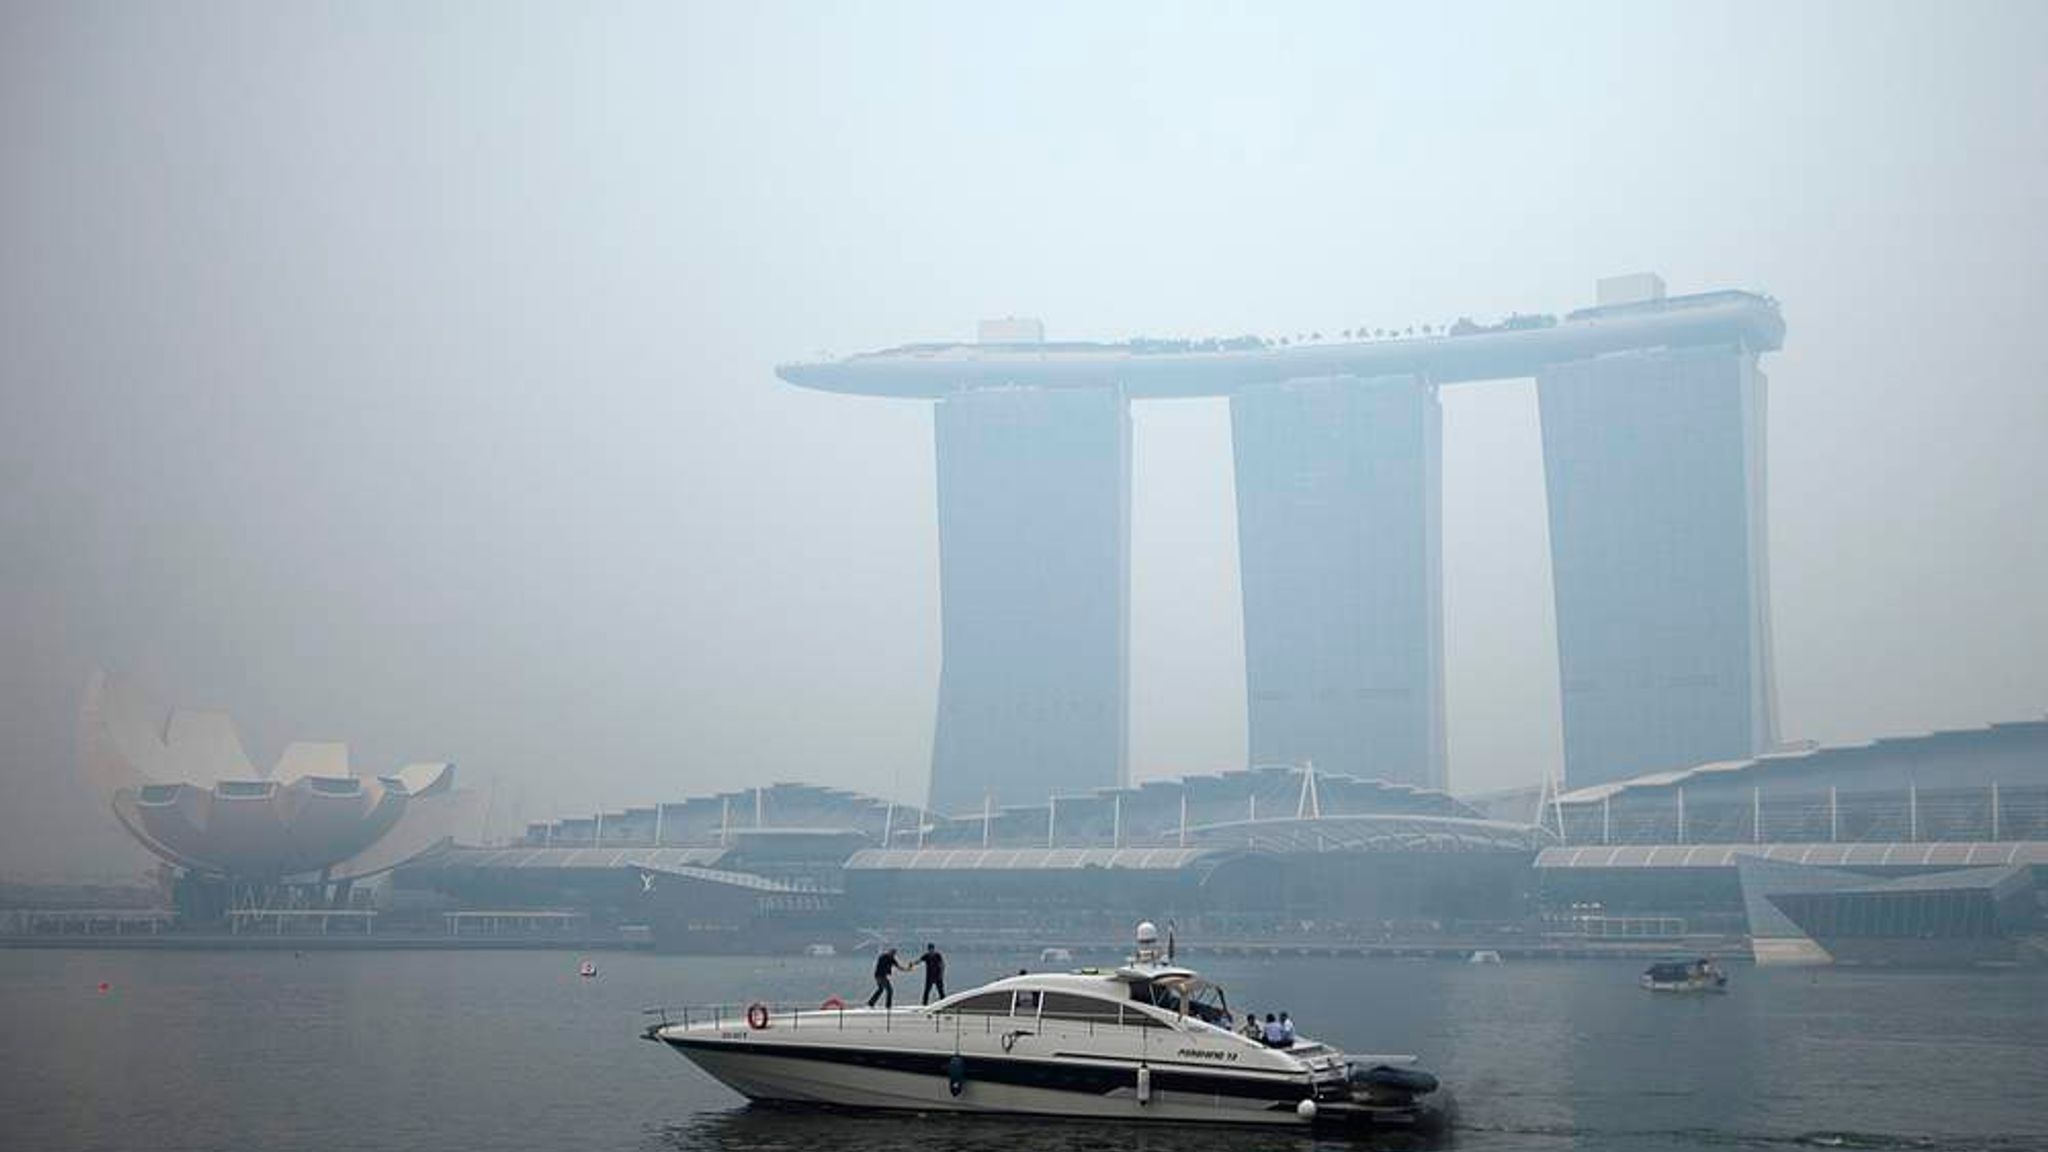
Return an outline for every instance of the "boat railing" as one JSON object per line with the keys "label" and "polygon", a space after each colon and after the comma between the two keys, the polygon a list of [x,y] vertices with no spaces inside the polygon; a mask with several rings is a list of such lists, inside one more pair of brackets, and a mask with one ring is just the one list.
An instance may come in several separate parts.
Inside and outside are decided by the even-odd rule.
{"label": "boat railing", "polygon": [[680,1005],[661,1005],[642,1009],[642,1016],[650,1018],[644,1033],[651,1039],[656,1030],[667,1027],[755,1028],[757,1019],[766,1027],[811,1028],[826,1027],[844,1029],[848,1012],[857,1013],[856,1020],[880,1020],[884,1031],[903,1029],[928,1018],[937,1031],[943,1018],[918,1006],[885,1009],[847,1004],[833,997],[825,1005],[810,1007],[767,1001],[707,1003]]}
{"label": "boat railing", "polygon": [[[1123,1030],[1132,1024],[1081,1018],[1025,1016],[934,1010],[931,1006],[909,1005],[903,1008],[875,1008],[841,1002],[835,996],[824,1005],[812,1007],[765,1001],[663,1005],[642,1009],[642,1015],[650,1019],[642,1034],[652,1040],[658,1030],[667,1027],[758,1028],[845,1028],[851,1012],[857,1025],[871,1026],[878,1021],[883,1032],[930,1028],[934,1033],[968,1031],[978,1023],[985,1034],[1035,1035],[1047,1026],[1083,1030],[1092,1038],[1100,1027]],[[1305,1059],[1330,1049],[1311,1041],[1298,1045],[1294,1054]],[[1218,1029],[1234,1036],[1229,1029]]]}

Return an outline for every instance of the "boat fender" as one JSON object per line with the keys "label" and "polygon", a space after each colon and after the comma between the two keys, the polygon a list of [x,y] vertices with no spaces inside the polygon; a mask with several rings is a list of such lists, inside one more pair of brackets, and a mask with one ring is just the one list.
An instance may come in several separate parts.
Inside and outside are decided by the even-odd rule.
{"label": "boat fender", "polygon": [[760,1002],[754,1002],[747,1008],[746,1017],[749,1028],[757,1030],[764,1030],[768,1028],[770,1023],[770,1012],[766,1005]]}
{"label": "boat fender", "polygon": [[966,1077],[966,1067],[964,1057],[957,1053],[950,1058],[948,1065],[949,1093],[956,1098],[963,1093]]}
{"label": "boat fender", "polygon": [[1311,1098],[1305,1098],[1298,1103],[1295,1109],[1298,1116],[1305,1120],[1312,1120],[1316,1117],[1318,1109],[1316,1102]]}
{"label": "boat fender", "polygon": [[833,995],[823,1001],[821,1008],[825,1010],[843,1010],[846,1006],[846,1002],[840,997]]}
{"label": "boat fender", "polygon": [[1149,1066],[1141,1065],[1138,1069],[1136,1075],[1136,1097],[1139,1104],[1144,1105],[1149,1103],[1152,1093],[1152,1071]]}

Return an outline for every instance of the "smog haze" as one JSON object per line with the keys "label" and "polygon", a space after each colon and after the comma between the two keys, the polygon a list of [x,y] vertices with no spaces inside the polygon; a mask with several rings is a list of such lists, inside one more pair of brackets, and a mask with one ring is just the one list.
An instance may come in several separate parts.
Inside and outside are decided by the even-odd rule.
{"label": "smog haze", "polygon": [[[2030,4],[1094,6],[186,5],[11,3],[0,17],[0,874],[132,876],[148,861],[73,777],[73,715],[91,669],[115,670],[168,704],[231,711],[259,764],[292,739],[344,740],[369,765],[447,758],[493,796],[493,827],[770,781],[805,780],[922,803],[930,764],[940,636],[931,405],[790,388],[774,366],[917,340],[971,339],[982,317],[1039,316],[1053,339],[1332,334],[1583,307],[1599,277],[1654,270],[1678,293],[1744,287],[1782,302],[1786,347],[1769,358],[1769,565],[1782,736],[1826,742],[2040,716],[2046,711],[2048,348],[2036,336],[2048,292],[2046,8]],[[1560,766],[1557,665],[1536,398],[1526,379],[1444,390],[1442,515],[1450,785],[1460,793],[1535,784]],[[1229,415],[1223,400],[1167,400],[1133,408],[1130,767],[1136,780],[1245,763],[1245,685]]]}

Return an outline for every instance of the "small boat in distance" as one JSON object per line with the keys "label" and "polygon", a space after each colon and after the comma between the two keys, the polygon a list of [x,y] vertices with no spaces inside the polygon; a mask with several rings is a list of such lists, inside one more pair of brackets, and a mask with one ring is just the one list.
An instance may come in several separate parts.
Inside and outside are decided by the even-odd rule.
{"label": "small boat in distance", "polygon": [[1069,949],[1062,947],[1047,947],[1041,950],[1039,960],[1041,964],[1070,964],[1074,958],[1072,953]]}
{"label": "small boat in distance", "polygon": [[1655,992],[1699,993],[1704,992],[1723,993],[1727,991],[1728,975],[1709,958],[1687,961],[1666,961],[1655,963],[1642,974],[1639,981],[1642,988]]}
{"label": "small boat in distance", "polygon": [[827,958],[837,956],[837,949],[832,943],[809,943],[804,949],[804,956],[818,958]]}
{"label": "small boat in distance", "polygon": [[1503,964],[1503,958],[1498,950],[1486,949],[1471,952],[1468,962],[1474,964]]}
{"label": "small boat in distance", "polygon": [[586,958],[580,962],[578,969],[578,976],[584,978],[593,978],[597,976],[597,968],[593,961]]}

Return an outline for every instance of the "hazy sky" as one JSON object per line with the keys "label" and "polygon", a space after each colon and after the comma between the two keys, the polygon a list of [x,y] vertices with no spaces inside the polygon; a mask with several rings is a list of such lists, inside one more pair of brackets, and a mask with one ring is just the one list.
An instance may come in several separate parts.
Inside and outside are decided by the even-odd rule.
{"label": "hazy sky", "polygon": [[[1790,332],[1769,373],[1771,559],[1783,732],[1832,742],[2048,711],[2048,344],[2048,129],[2048,5],[708,5],[0,3],[0,873],[125,873],[142,861],[70,776],[76,696],[90,667],[110,667],[165,701],[232,710],[259,761],[293,738],[344,738],[371,764],[452,757],[472,784],[500,783],[496,823],[791,778],[922,798],[939,668],[932,434],[927,405],[802,392],[773,379],[776,362],[971,332],[979,316],[1039,315],[1055,337],[1306,332],[1579,307],[1600,275],[1655,269],[1676,292],[1743,286],[1780,297]],[[1559,762],[1554,648],[1534,396],[1526,381],[1444,393],[1446,635],[1453,786],[1468,791],[1532,782]],[[1137,408],[1132,616],[1134,774],[1235,767],[1245,748],[1227,409],[1190,400]]]}

